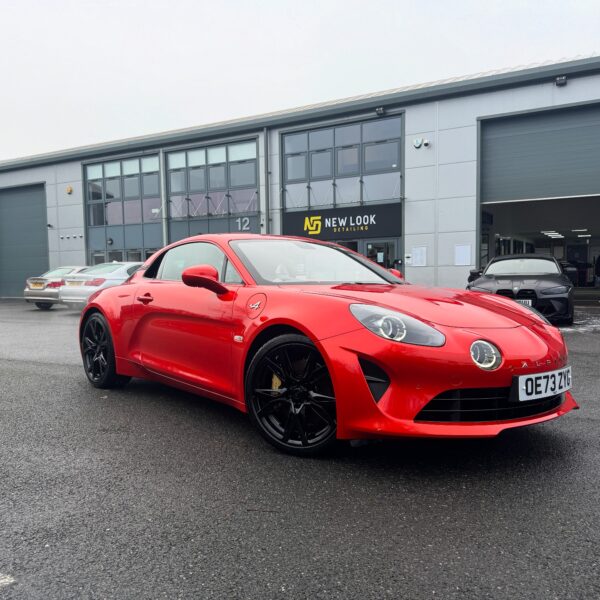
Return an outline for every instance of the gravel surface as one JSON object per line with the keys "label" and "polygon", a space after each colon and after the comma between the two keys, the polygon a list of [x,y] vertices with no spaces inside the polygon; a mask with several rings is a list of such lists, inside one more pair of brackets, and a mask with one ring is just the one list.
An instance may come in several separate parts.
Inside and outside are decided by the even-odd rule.
{"label": "gravel surface", "polygon": [[379,598],[567,598],[600,598],[600,406],[600,308],[580,309],[575,326],[565,330],[574,372],[574,393],[582,409],[550,423],[504,433],[496,439],[480,441],[403,440],[352,447],[343,443],[330,457],[304,460],[282,455],[263,442],[245,416],[227,407],[159,385],[136,380],[120,391],[101,391],[89,386],[82,371],[76,340],[78,314],[59,308],[46,313],[18,302],[0,302],[0,598],[25,598]]}

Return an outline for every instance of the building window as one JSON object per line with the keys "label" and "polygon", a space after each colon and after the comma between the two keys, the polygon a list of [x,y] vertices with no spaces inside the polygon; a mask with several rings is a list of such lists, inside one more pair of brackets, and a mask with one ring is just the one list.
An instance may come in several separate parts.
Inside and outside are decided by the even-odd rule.
{"label": "building window", "polygon": [[332,127],[314,129],[306,132],[292,133],[283,136],[283,152],[284,204],[286,210],[303,210],[307,208],[376,202],[390,202],[399,201],[401,196],[401,145],[402,117],[391,117]]}
{"label": "building window", "polygon": [[190,220],[258,212],[257,142],[253,140],[175,152],[167,154],[169,211],[170,218],[176,220],[183,219]]}

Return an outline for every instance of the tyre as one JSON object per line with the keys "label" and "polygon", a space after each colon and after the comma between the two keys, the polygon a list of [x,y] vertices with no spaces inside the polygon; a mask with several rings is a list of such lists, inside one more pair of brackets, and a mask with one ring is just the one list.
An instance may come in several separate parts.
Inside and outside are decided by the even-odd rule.
{"label": "tyre", "polygon": [[261,347],[252,360],[247,371],[245,386],[246,402],[250,418],[266,440],[281,451],[301,456],[311,456],[321,453],[334,444],[336,437],[336,404],[332,382],[325,362],[314,344],[305,335],[287,334],[274,338]]}
{"label": "tyre", "polygon": [[116,371],[116,365],[113,342],[108,324],[104,316],[99,313],[93,313],[87,319],[83,327],[80,343],[83,362],[86,375],[91,384],[97,388],[105,389],[122,387],[130,381],[130,377],[118,375]]}
{"label": "tyre", "polygon": [[47,302],[36,302],[35,304],[38,309],[46,311],[52,309],[53,307],[53,303]]}

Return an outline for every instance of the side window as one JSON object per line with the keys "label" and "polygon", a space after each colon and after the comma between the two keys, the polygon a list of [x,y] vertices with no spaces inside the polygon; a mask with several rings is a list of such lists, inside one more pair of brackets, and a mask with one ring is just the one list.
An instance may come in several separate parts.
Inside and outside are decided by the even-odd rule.
{"label": "side window", "polygon": [[224,283],[237,284],[243,284],[243,280],[231,262],[228,259],[225,270]]}
{"label": "side window", "polygon": [[225,257],[222,251],[217,247],[212,244],[203,242],[195,242],[178,246],[168,251],[164,256],[162,260],[157,279],[177,281],[181,279],[182,272],[188,267],[200,265],[213,265],[221,275]]}
{"label": "side window", "polygon": [[128,268],[127,271],[128,276],[130,276],[134,274],[140,267],[142,265],[135,265]]}

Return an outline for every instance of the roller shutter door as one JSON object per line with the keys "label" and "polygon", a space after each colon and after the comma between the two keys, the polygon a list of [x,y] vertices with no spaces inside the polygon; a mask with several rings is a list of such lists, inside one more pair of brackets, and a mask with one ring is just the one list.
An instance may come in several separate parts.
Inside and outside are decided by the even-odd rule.
{"label": "roller shutter door", "polygon": [[0,189],[0,297],[22,297],[25,279],[30,276],[38,275],[48,270],[48,249],[47,216],[44,185],[14,188]]}
{"label": "roller shutter door", "polygon": [[481,129],[481,202],[493,202],[510,200],[600,195],[600,105],[590,105],[483,121]]}

